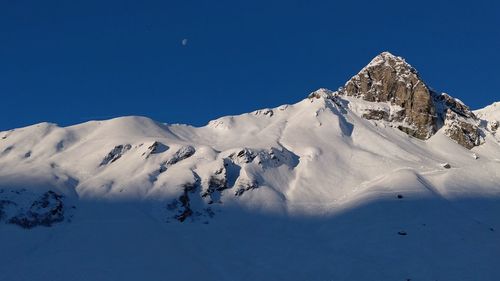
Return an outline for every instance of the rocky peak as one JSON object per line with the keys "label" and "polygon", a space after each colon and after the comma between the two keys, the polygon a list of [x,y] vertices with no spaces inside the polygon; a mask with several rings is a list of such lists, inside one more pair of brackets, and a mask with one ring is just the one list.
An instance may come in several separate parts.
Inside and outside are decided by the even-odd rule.
{"label": "rocky peak", "polygon": [[392,54],[386,51],[381,53],[372,59],[372,61],[359,72],[363,72],[365,70],[372,69],[378,67],[391,67],[397,72],[398,76],[408,75],[411,73],[418,75],[417,70],[407,63],[405,59],[401,57]]}
{"label": "rocky peak", "polygon": [[[338,95],[358,98],[372,103],[384,103],[392,106],[384,108],[397,108],[397,111],[382,109],[368,109],[361,116],[366,119],[381,120],[392,123],[396,127],[411,136],[424,140],[428,139],[444,126],[453,126],[445,130],[445,134],[463,146],[469,149],[480,144],[480,135],[476,117],[464,103],[444,93],[438,94],[429,88],[419,75],[418,71],[403,59],[388,52],[383,52],[377,56],[357,74],[350,79],[344,86],[339,89]],[[310,95],[317,97],[331,94],[324,89],[320,89]]]}
{"label": "rocky peak", "polygon": [[410,135],[420,139],[427,139],[437,131],[436,112],[431,91],[419,76],[417,71],[401,57],[394,56],[388,52],[384,52],[377,56],[365,67],[342,87],[339,92],[344,95],[356,97],[371,102],[388,102],[403,108],[402,117],[402,122],[398,127],[403,131]]}

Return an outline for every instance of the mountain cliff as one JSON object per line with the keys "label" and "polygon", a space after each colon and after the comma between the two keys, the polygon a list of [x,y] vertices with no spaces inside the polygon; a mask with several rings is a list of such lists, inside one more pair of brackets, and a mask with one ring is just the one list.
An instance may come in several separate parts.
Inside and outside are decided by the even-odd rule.
{"label": "mountain cliff", "polygon": [[387,52],[383,52],[372,60],[368,65],[352,78],[339,90],[339,94],[360,98],[366,101],[378,103],[387,103],[393,106],[393,112],[376,109],[367,110],[363,117],[369,119],[384,120],[396,124],[399,129],[410,135],[423,140],[428,139],[444,126],[446,134],[461,145],[469,149],[481,143],[480,132],[478,125],[479,121],[469,108],[460,101],[444,93],[439,94],[432,90],[420,77],[417,71],[402,58],[393,55]]}

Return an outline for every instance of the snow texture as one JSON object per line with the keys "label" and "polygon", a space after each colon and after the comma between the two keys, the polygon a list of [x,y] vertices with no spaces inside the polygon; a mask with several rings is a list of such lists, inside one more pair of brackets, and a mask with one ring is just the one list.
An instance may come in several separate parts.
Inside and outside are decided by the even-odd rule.
{"label": "snow texture", "polygon": [[131,116],[64,127],[43,123],[0,133],[0,275],[0,280],[351,280],[498,280],[500,273],[500,139],[490,125],[500,116],[498,103],[475,112],[484,128],[483,143],[469,151],[448,138],[443,128],[426,141],[413,138],[398,130],[396,121],[368,120],[362,117],[366,110],[381,108],[389,112],[401,110],[386,103],[368,103],[356,98],[340,96],[326,89],[320,89],[298,103],[217,119],[202,127],[163,124],[144,117]]}

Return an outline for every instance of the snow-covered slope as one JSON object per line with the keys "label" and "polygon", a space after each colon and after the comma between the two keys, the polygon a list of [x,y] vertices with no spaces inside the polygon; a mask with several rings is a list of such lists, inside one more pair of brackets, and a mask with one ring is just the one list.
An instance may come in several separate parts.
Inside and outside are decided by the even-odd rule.
{"label": "snow-covered slope", "polygon": [[[384,78],[367,91],[371,98],[361,94],[365,82],[356,78],[360,87],[356,95],[320,89],[297,103],[214,120],[203,127],[163,124],[144,117],[126,117],[103,121],[94,121],[63,128],[54,124],[44,123],[0,133],[0,238],[1,242],[0,280],[369,280],[497,280],[500,272],[495,265],[500,259],[500,140],[494,124],[500,119],[500,108],[495,104],[472,113],[460,102],[444,94],[439,95],[425,88],[424,94],[430,95],[430,111],[440,116],[428,119],[432,124],[424,139],[411,137],[413,128],[428,130],[415,114],[420,108],[405,109],[406,103],[395,104],[389,93],[382,99],[371,97],[386,88]],[[377,80],[371,67],[381,65],[380,60],[395,60],[398,67],[412,67],[384,52],[358,74],[370,73],[369,79]],[[396,76],[391,83],[423,83],[412,68],[403,73],[411,78]],[[419,95],[412,88],[401,95]]]}
{"label": "snow-covered slope", "polygon": [[[483,120],[483,126],[484,126],[490,131],[494,133],[499,130],[500,124],[500,102],[496,102],[484,108],[476,111],[474,113]],[[497,135],[497,140],[500,140],[500,136]]]}

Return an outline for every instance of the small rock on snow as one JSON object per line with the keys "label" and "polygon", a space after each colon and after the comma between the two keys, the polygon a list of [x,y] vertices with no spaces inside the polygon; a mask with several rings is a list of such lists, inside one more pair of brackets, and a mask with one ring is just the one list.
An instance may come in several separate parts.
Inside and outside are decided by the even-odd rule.
{"label": "small rock on snow", "polygon": [[441,164],[442,167],[446,169],[450,169],[451,167],[452,166],[448,163],[445,163]]}

